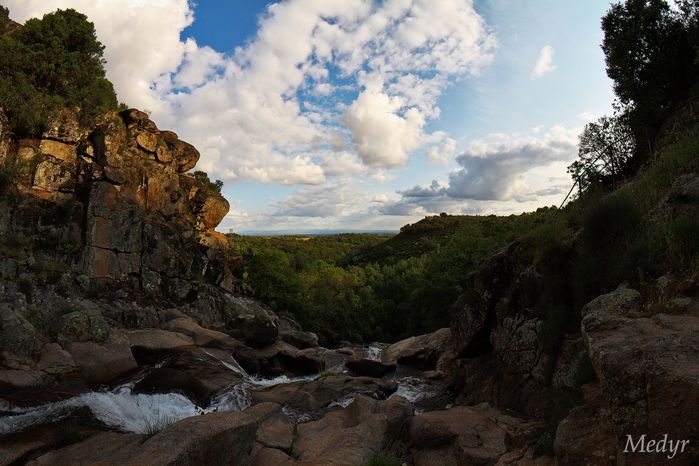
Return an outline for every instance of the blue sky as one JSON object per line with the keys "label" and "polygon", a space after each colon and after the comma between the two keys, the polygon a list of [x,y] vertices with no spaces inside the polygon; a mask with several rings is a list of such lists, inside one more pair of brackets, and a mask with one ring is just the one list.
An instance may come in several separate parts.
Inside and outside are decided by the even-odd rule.
{"label": "blue sky", "polygon": [[[18,21],[58,8],[72,7],[84,12],[95,24],[100,40],[106,45],[107,71],[122,101],[149,111],[159,127],[171,129],[200,149],[202,156],[198,167],[225,181],[224,193],[233,206],[220,230],[394,229],[436,212],[498,214],[517,213],[560,202],[571,185],[564,168],[575,157],[577,136],[585,123],[609,112],[613,97],[600,48],[600,19],[608,7],[608,1],[579,0],[383,0],[198,1],[177,0],[96,2],[89,0],[0,0]],[[122,34],[127,26],[135,37]]]}

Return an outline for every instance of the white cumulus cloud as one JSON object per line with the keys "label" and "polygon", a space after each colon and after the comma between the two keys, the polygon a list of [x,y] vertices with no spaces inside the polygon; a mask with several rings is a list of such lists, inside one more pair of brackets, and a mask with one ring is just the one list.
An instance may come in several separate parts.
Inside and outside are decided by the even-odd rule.
{"label": "white cumulus cloud", "polygon": [[540,51],[534,67],[531,72],[530,79],[538,79],[547,74],[555,70],[558,66],[554,64],[554,48],[550,45],[544,45]]}
{"label": "white cumulus cloud", "polygon": [[22,21],[61,8],[74,8],[86,14],[95,25],[99,39],[106,45],[107,73],[124,103],[149,110],[160,127],[172,129],[199,149],[202,155],[199,167],[224,180],[244,179],[281,184],[323,184],[333,177],[365,173],[358,163],[382,178],[389,175],[382,171],[404,166],[414,151],[424,147],[431,160],[444,160],[454,150],[447,137],[436,138],[425,129],[429,120],[438,117],[437,99],[453,79],[479,71],[491,61],[495,40],[470,0],[286,0],[268,5],[261,16],[255,36],[234,51],[215,50],[179,36],[196,18],[189,0],[2,0],[16,20]]}

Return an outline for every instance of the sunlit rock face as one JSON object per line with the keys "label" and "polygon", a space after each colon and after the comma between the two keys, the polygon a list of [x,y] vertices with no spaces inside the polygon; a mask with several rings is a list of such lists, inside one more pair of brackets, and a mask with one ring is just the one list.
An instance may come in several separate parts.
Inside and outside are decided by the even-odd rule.
{"label": "sunlit rock face", "polygon": [[[15,135],[0,107],[0,311],[0,335],[19,335],[0,340],[0,366],[15,370],[31,369],[41,347],[48,342],[106,345],[103,340],[111,328],[157,328],[161,323],[163,309],[175,308],[205,327],[234,334],[252,345],[266,344],[277,339],[276,315],[241,298],[251,291],[231,273],[241,260],[230,253],[227,238],[214,229],[229,211],[229,204],[216,190],[187,173],[199,160],[199,152],[172,132],[159,130],[147,114],[134,109],[100,115],[89,125],[83,125],[69,108],[56,113],[40,137],[22,138]],[[43,386],[42,377],[22,380],[23,385]]]}
{"label": "sunlit rock face", "polygon": [[192,288],[181,281],[203,281],[233,292],[236,284],[229,270],[236,260],[224,254],[228,245],[213,231],[229,210],[229,203],[218,193],[186,173],[199,159],[198,151],[169,131],[161,132],[145,113],[134,109],[102,115],[89,127],[81,126],[73,112],[66,109],[56,115],[40,138],[15,140],[4,116],[0,120],[0,163],[8,177],[0,222],[0,231],[28,240],[48,237],[55,245],[51,252],[55,259],[83,273],[92,285],[106,286],[126,283],[145,292],[187,294]]}

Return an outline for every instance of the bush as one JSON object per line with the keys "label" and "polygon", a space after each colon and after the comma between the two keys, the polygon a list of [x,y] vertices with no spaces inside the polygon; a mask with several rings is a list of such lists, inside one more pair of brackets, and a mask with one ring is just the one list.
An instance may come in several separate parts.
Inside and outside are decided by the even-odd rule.
{"label": "bush", "polygon": [[214,191],[220,194],[223,186],[223,182],[217,179],[213,183],[210,179],[207,173],[203,171],[193,171],[193,177]]}

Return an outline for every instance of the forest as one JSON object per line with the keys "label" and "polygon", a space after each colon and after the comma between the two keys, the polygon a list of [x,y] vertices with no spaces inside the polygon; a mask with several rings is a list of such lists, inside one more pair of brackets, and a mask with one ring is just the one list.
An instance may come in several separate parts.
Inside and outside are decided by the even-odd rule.
{"label": "forest", "polygon": [[398,235],[345,234],[326,236],[294,236],[260,237],[229,235],[233,249],[244,258],[237,274],[253,287],[257,297],[281,314],[291,317],[329,342],[342,340],[361,341],[393,341],[449,325],[455,303],[463,291],[463,282],[467,274],[475,269],[481,261],[519,236],[538,228],[546,228],[555,218],[556,208],[541,208],[535,212],[505,217],[487,216],[430,216],[414,224],[404,226]]}

